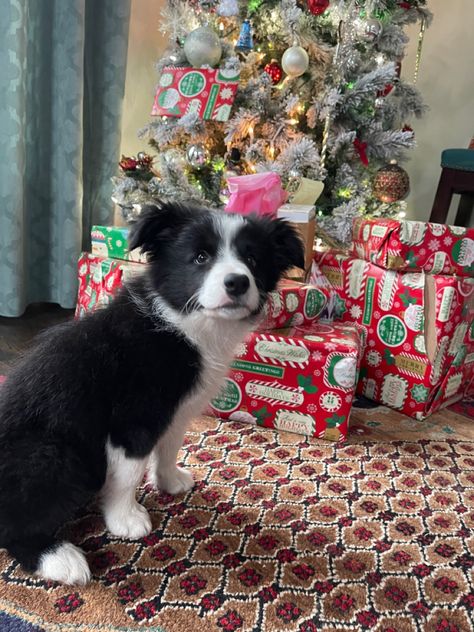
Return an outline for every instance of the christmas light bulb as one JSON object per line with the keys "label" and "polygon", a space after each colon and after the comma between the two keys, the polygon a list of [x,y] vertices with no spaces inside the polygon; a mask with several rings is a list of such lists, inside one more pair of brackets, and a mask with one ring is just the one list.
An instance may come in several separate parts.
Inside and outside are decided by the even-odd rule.
{"label": "christmas light bulb", "polygon": [[406,212],[404,211],[400,211],[398,214],[398,218],[400,219],[404,219],[406,216]]}

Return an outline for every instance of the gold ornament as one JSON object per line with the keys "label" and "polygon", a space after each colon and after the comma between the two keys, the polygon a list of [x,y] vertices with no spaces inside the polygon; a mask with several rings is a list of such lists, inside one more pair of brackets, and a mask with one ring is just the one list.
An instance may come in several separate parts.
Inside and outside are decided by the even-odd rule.
{"label": "gold ornament", "polygon": [[388,204],[394,203],[403,199],[408,195],[410,186],[408,173],[395,162],[397,161],[390,161],[392,162],[378,170],[375,176],[373,187],[373,194],[380,202]]}

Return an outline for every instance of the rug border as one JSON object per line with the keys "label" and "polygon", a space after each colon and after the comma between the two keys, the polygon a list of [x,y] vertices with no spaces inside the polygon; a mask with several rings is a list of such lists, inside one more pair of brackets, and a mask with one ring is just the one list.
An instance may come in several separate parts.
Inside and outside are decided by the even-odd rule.
{"label": "rug border", "polygon": [[[6,599],[0,598],[0,612],[35,626],[47,626],[48,632],[73,632],[95,630],[102,632],[134,632],[140,629],[140,626],[135,627],[111,626],[107,624],[98,623],[94,624],[55,623],[45,620],[39,615],[20,607]],[[167,632],[165,628],[155,625],[146,627],[151,632]]]}

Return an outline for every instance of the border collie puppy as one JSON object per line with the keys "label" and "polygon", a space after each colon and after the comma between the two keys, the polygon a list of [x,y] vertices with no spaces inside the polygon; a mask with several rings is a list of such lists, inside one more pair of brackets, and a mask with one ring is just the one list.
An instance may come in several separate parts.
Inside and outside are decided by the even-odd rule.
{"label": "border collie puppy", "polygon": [[136,488],[148,469],[148,479],[160,489],[174,495],[192,489],[193,476],[175,463],[189,421],[203,410],[210,399],[215,396],[233,356],[234,349],[256,323],[269,291],[273,290],[284,271],[293,266],[303,267],[303,247],[295,231],[283,221],[223,214],[173,203],[145,208],[131,235],[130,249],[139,248],[150,255],[144,274],[125,285],[110,305],[83,318],[54,327],[40,336],[37,344],[12,371],[0,392],[0,547],[6,548],[26,569],[45,579],[71,584],[85,584],[91,575],[83,552],[71,543],[56,540],[56,531],[98,493],[107,530],[116,537],[138,539],[151,532],[151,521],[146,509],[135,500]]}

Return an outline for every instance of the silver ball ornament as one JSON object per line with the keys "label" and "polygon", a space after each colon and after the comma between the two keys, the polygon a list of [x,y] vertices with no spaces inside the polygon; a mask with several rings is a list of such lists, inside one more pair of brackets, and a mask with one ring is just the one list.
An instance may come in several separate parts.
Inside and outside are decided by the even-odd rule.
{"label": "silver ball ornament", "polygon": [[381,21],[375,18],[371,18],[365,19],[358,18],[355,22],[355,28],[357,33],[361,39],[367,42],[375,42],[380,36],[382,32],[383,28]]}
{"label": "silver ball ornament", "polygon": [[309,57],[307,51],[300,46],[295,45],[287,49],[282,56],[281,64],[284,71],[289,77],[297,77],[303,74],[309,68]]}
{"label": "silver ball ornament", "polygon": [[222,55],[222,46],[219,37],[212,28],[205,26],[196,29],[187,35],[184,42],[184,53],[189,63],[194,67],[198,68],[205,65],[216,66],[219,62]]}
{"label": "silver ball ornament", "polygon": [[205,147],[205,146],[199,143],[188,145],[186,152],[186,158],[187,162],[192,168],[197,169],[201,169],[209,160],[210,156],[209,152]]}

